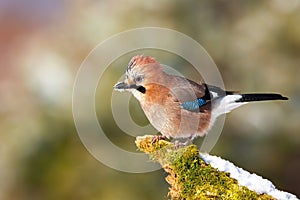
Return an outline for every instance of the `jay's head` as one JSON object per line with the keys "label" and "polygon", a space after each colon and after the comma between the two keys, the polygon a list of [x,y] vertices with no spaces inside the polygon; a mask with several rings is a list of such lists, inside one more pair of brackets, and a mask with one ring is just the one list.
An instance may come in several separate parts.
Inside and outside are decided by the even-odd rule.
{"label": "jay's head", "polygon": [[129,63],[126,72],[124,81],[118,83],[114,86],[115,90],[124,91],[129,91],[133,93],[139,92],[140,93],[145,94],[147,89],[147,84],[149,84],[154,83],[157,79],[158,76],[163,72],[162,69],[161,65],[153,58],[148,56],[138,55],[132,58]]}

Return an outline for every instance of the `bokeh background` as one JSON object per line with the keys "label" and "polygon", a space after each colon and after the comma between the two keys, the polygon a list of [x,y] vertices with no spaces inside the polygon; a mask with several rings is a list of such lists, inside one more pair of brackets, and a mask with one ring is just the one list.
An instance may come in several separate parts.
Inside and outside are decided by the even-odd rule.
{"label": "bokeh background", "polygon": [[[228,115],[221,137],[211,153],[229,159],[237,165],[271,180],[278,188],[300,196],[300,80],[300,0],[284,1],[280,0],[264,1],[259,0],[231,1],[178,1],[168,0],[162,1],[114,0],[108,1],[76,0],[72,1],[60,0],[0,0],[0,138],[0,199],[14,200],[23,199],[92,199],[167,199],[168,186],[164,179],[166,174],[161,170],[144,174],[129,174],[110,169],[92,157],[81,143],[73,122],[71,105],[72,86],[78,69],[83,60],[96,45],[110,36],[131,28],[154,26],[169,28],[185,33],[203,45],[216,63],[223,77],[226,88],[230,90],[241,90],[247,92],[277,92],[288,96],[291,100],[283,102],[258,103],[244,106]],[[100,83],[99,88],[104,88],[101,94],[103,98],[97,98],[98,110],[105,117],[99,118],[111,140],[121,147],[135,151],[134,138],[126,135],[115,125],[110,108],[110,98],[113,85],[123,73],[128,60],[124,59],[119,66],[107,71],[106,76]],[[133,117],[141,121],[136,123],[148,124],[136,102],[133,98],[131,109]],[[173,65],[180,66],[180,62]]]}

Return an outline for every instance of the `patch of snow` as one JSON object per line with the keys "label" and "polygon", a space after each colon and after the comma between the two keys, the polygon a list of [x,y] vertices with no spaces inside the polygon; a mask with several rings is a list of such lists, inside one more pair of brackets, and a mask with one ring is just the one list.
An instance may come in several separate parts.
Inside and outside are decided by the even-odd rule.
{"label": "patch of snow", "polygon": [[297,200],[298,198],[294,195],[290,193],[282,191],[276,189],[272,182],[259,176],[255,174],[252,174],[245,170],[236,166],[232,163],[217,156],[213,156],[208,154],[204,154],[200,153],[200,156],[204,161],[220,171],[226,172],[230,173],[230,177],[236,179],[241,186],[244,186],[255,192],[259,194],[263,194],[264,193],[269,195],[279,200]]}

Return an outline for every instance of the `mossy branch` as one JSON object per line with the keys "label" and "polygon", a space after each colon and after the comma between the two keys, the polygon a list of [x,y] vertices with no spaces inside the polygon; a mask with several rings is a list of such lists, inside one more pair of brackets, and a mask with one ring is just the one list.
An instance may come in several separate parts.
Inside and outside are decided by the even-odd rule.
{"label": "mossy branch", "polygon": [[168,196],[170,196],[172,200],[180,200],[184,199],[188,200],[201,199],[259,199],[263,200],[276,199],[266,194],[258,194],[244,186],[240,186],[237,181],[229,176],[229,173],[219,171],[203,161],[200,157],[198,149],[194,144],[186,147],[176,148],[174,144],[164,140],[160,140],[152,144],[153,136],[144,136],[142,137],[137,137],[136,144],[140,151],[144,152],[150,156],[151,160],[159,162],[162,167],[168,174],[166,180],[170,185]]}

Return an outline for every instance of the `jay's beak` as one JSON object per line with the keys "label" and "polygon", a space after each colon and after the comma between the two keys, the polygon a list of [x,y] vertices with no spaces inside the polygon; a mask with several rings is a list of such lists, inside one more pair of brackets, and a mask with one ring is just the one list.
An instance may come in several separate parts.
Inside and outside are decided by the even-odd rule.
{"label": "jay's beak", "polygon": [[115,90],[119,90],[134,89],[138,89],[136,88],[140,87],[135,84],[127,84],[123,82],[121,82],[117,83],[114,87]]}

